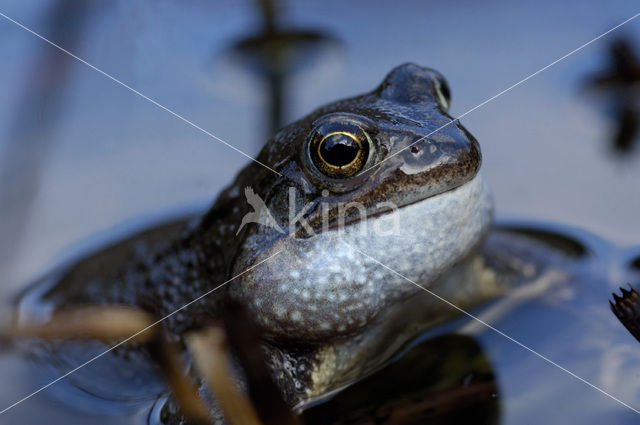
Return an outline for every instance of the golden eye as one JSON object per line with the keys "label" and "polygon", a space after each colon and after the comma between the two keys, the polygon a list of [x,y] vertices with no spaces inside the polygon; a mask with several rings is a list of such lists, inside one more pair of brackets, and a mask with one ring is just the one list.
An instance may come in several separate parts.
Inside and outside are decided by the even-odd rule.
{"label": "golden eye", "polygon": [[309,146],[311,159],[320,172],[328,176],[334,178],[345,178],[353,176],[361,170],[367,161],[369,154],[369,149],[370,141],[368,136],[363,130],[359,129],[356,131],[334,131],[325,133],[319,130],[315,131],[313,138]]}

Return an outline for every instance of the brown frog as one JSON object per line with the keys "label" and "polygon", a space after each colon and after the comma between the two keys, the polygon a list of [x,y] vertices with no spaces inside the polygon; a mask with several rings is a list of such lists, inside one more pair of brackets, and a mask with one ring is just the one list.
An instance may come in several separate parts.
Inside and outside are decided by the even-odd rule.
{"label": "brown frog", "polygon": [[439,72],[408,63],[393,69],[373,92],[327,104],[279,131],[264,147],[254,162],[248,164],[202,217],[186,222],[182,221],[147,230],[70,266],[29,293],[30,300],[47,306],[49,312],[87,304],[136,306],[164,319],[160,324],[176,342],[187,332],[217,318],[228,301],[239,303],[248,311],[251,326],[259,332],[273,377],[289,405],[301,407],[362,377],[383,364],[415,334],[459,312],[425,292],[425,288],[461,308],[469,308],[501,293],[504,289],[487,270],[478,249],[491,226],[492,202],[480,173],[481,155],[477,140],[447,113],[450,99],[446,81]]}

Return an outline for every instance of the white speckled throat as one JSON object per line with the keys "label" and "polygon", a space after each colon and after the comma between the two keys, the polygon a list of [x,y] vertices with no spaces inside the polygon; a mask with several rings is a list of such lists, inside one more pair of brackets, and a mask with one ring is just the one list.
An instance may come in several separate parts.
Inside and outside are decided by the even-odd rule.
{"label": "white speckled throat", "polygon": [[[381,312],[419,290],[398,276],[385,272],[372,261],[349,246],[355,246],[410,279],[427,287],[440,275],[466,256],[478,245],[490,226],[492,213],[491,198],[482,177],[478,174],[470,181],[454,189],[406,206],[392,212],[305,239],[284,238],[262,253],[258,261],[276,251],[283,251],[275,260],[246,275],[242,281],[230,288],[234,296],[242,298],[267,336],[308,341],[321,341],[358,332]],[[382,234],[379,229],[393,229],[392,234]]]}

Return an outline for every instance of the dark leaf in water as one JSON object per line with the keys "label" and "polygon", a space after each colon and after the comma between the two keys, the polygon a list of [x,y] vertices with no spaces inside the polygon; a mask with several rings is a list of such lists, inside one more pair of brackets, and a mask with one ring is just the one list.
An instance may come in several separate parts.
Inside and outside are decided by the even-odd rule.
{"label": "dark leaf in water", "polygon": [[621,288],[622,297],[615,293],[612,294],[614,301],[609,301],[612,310],[615,315],[636,339],[640,342],[640,294],[634,287],[629,284],[629,289]]}

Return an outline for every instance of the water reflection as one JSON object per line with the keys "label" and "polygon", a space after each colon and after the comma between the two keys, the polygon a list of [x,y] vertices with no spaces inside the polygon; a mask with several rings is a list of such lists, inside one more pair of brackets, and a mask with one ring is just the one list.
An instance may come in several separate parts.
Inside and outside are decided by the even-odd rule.
{"label": "water reflection", "polygon": [[329,401],[306,410],[303,415],[306,424],[417,424],[421,423],[438,424],[471,423],[476,425],[489,424],[499,424],[500,410],[497,385],[491,363],[480,345],[471,337],[453,334],[447,334],[427,340],[409,350],[401,359],[348,388]]}
{"label": "water reflection", "polygon": [[[617,406],[617,412],[611,409],[611,400],[522,349],[511,341],[479,324],[463,317],[420,335],[413,346],[386,367],[339,393],[333,398],[306,410],[303,415],[306,424],[406,424],[419,423],[442,424],[525,424],[533,414],[547,415],[543,424],[558,416],[553,410],[541,412],[545,406],[565,402],[569,392],[577,402],[570,405],[562,417],[579,419],[575,423],[601,424],[603,416],[615,417],[616,423],[635,423],[636,418],[626,420],[629,411]],[[638,380],[633,378],[640,363],[640,350],[608,310],[606,299],[611,277],[602,261],[617,263],[616,254],[625,253],[587,233],[557,225],[512,221],[496,228],[487,241],[494,247],[485,257],[501,264],[500,252],[520,250],[515,257],[527,260],[526,273],[531,282],[522,286],[517,285],[503,298],[478,309],[474,314],[553,359],[565,364],[582,377],[627,400],[637,393]],[[157,394],[167,392],[144,352],[124,357],[114,352],[79,370],[51,391],[50,395],[59,406],[93,419],[97,413],[116,417],[124,423],[142,423],[127,415],[152,409],[152,424],[174,424],[179,415],[176,403],[170,402],[159,408],[165,398],[151,406]],[[88,276],[96,277],[96,269],[112,270],[131,257],[131,251],[139,244],[130,239],[74,264],[71,280],[59,280],[68,272],[55,273],[27,292],[20,306],[21,315],[49,306],[61,296],[67,299],[77,285],[84,285]],[[224,316],[227,333],[249,385],[252,400],[261,411],[282,412],[273,399],[278,394],[268,387],[264,367],[259,364],[256,339],[246,332],[247,320],[236,305]],[[69,344],[54,352],[42,352],[49,380],[98,353],[105,347]],[[150,240],[167,240],[179,233],[186,221],[166,223],[142,234]],[[514,243],[513,234],[525,235],[545,244],[541,246]],[[507,260],[498,270],[505,278],[522,266]],[[562,273],[548,273],[536,259],[554,264]],[[575,407],[587,403],[593,407],[588,414]],[[30,373],[42,373],[31,366]],[[59,291],[52,288],[60,283]]]}
{"label": "water reflection", "polygon": [[[531,13],[522,13],[522,16],[530,16],[530,20],[519,20],[512,10],[507,10],[511,16],[508,16],[509,19],[502,19],[506,17],[499,14],[504,5],[492,6],[492,4],[483,4],[480,10],[474,10],[474,4],[465,5],[465,7],[452,11],[448,7],[435,7],[434,4],[428,4],[425,8],[432,8],[433,10],[420,10],[419,7],[424,7],[416,4],[414,9],[401,15],[401,19],[386,13],[385,9],[376,9],[372,4],[371,10],[367,10],[372,13],[371,23],[384,23],[383,25],[354,25],[356,21],[350,13],[353,9],[357,9],[356,17],[362,17],[362,5],[337,5],[322,6],[331,9],[341,9],[341,14],[331,18],[335,22],[335,28],[340,30],[339,33],[345,40],[349,40],[352,52],[350,72],[341,77],[341,83],[331,88],[333,91],[329,92],[321,98],[308,100],[305,107],[317,106],[318,103],[329,99],[343,96],[344,94],[359,91],[365,85],[377,79],[381,68],[386,69],[405,60],[420,61],[434,65],[445,70],[448,78],[456,82],[457,91],[463,103],[465,95],[471,107],[475,96],[486,95],[478,89],[484,87],[489,91],[501,86],[505,80],[512,77],[498,70],[506,70],[513,66],[513,57],[518,55],[520,47],[525,42],[538,38],[542,34],[536,31],[511,32],[513,28],[501,28],[502,22],[508,22],[514,26],[526,27],[527,22],[541,22],[542,20],[536,19],[536,9],[540,14],[551,16],[553,20],[553,14],[551,12],[559,10],[557,4],[552,2],[543,2],[535,5]],[[535,168],[528,169],[514,159],[514,156],[509,156],[509,147],[516,145],[526,153],[523,156],[528,156],[527,146],[535,146],[540,152],[544,152],[547,147],[545,144],[539,149],[530,133],[537,136],[537,133],[529,131],[516,119],[520,114],[514,112],[517,108],[512,108],[511,111],[506,108],[500,109],[500,103],[491,106],[497,109],[487,110],[492,113],[490,115],[477,115],[477,123],[472,127],[477,128],[487,123],[485,128],[478,129],[478,135],[484,132],[484,137],[478,137],[490,148],[486,150],[490,153],[492,142],[494,145],[494,154],[498,151],[506,151],[505,158],[495,162],[496,155],[487,155],[488,162],[495,158],[493,163],[488,163],[487,172],[492,173],[495,181],[499,185],[501,181],[517,181],[518,176],[522,176],[522,181],[529,180],[535,182],[529,186],[514,184],[515,189],[512,192],[497,192],[500,203],[500,211],[504,213],[505,208],[511,215],[515,210],[507,208],[513,205],[523,205],[522,210],[531,216],[542,216],[540,209],[535,209],[534,205],[543,205],[547,210],[557,207],[558,213],[555,218],[575,224],[587,225],[585,218],[576,212],[588,211],[575,198],[569,198],[562,211],[563,204],[561,199],[565,194],[578,193],[593,205],[608,205],[606,214],[600,216],[594,213],[595,217],[602,217],[599,222],[591,224],[591,227],[602,224],[600,231],[606,234],[617,229],[620,239],[626,234],[633,238],[635,228],[633,217],[626,215],[622,218],[609,206],[616,204],[622,199],[631,203],[624,210],[635,211],[632,205],[634,199],[639,199],[634,194],[638,192],[633,190],[636,187],[629,184],[633,182],[633,175],[620,183],[621,177],[617,174],[608,173],[605,162],[596,162],[593,158],[587,158],[586,162],[581,156],[579,165],[597,177],[597,181],[602,183],[607,190],[590,186],[589,180],[574,176],[578,168],[571,168],[576,164],[572,160],[576,155],[565,155],[578,147],[573,141],[562,147],[554,146],[559,154],[550,156],[560,158],[561,166],[553,163],[553,158],[546,158],[542,170],[547,172],[535,173]],[[578,407],[574,409],[561,394],[572,394],[572,401],[577,401],[575,404],[589,405],[591,410],[584,414],[592,417],[590,422],[583,422],[578,419],[578,423],[605,423],[612,420],[619,424],[626,418],[624,412],[616,411],[605,401],[600,404],[599,394],[582,394],[580,389],[565,385],[565,381],[552,373],[554,371],[547,365],[538,366],[539,369],[534,369],[537,364],[526,363],[526,359],[521,359],[521,353],[516,353],[518,356],[517,361],[504,362],[504,367],[508,371],[514,364],[526,365],[521,368],[536,371],[529,374],[522,374],[525,379],[518,379],[519,375],[514,374],[515,378],[502,378],[512,380],[511,386],[514,387],[520,383],[524,386],[525,381],[530,390],[536,397],[535,388],[541,388],[540,393],[553,394],[539,402],[532,402],[530,399],[517,405],[517,409],[523,409],[511,415],[503,415],[505,423],[525,423],[539,414],[545,418],[558,420],[577,420],[571,415],[579,415],[584,410]],[[577,361],[582,360],[585,367],[577,372],[592,371],[594,375],[590,379],[599,379],[598,376],[604,376],[601,378],[615,382],[606,388],[617,390],[616,394],[625,400],[631,399],[632,402],[636,400],[631,394],[638,394],[635,383],[637,380],[633,378],[637,373],[627,373],[635,370],[621,367],[625,374],[617,375],[609,370],[614,369],[620,362],[616,355],[628,346],[621,345],[618,339],[606,339],[612,333],[609,328],[600,334],[590,333],[591,328],[585,327],[581,322],[571,332],[557,332],[558,324],[573,323],[566,316],[552,322],[553,327],[548,327],[556,331],[547,333],[543,342],[560,333],[562,338],[552,340],[555,343],[545,348],[553,354],[553,358],[561,360],[564,365],[575,367],[575,354],[570,349],[566,352],[560,350],[569,344],[566,343],[568,335],[573,341],[586,341],[589,344],[600,344],[604,347],[601,352],[583,354],[583,359],[578,357]],[[537,80],[532,82],[534,88],[539,89],[541,94],[550,95],[543,98],[544,102],[536,101],[533,106],[523,114],[532,122],[542,122],[545,110],[555,118],[561,117],[563,101],[568,96],[555,78],[559,74],[555,72],[543,75],[543,80]],[[37,187],[40,165],[27,165],[20,173],[12,174],[9,171],[10,166],[14,171],[20,169],[21,157],[18,153],[14,153],[12,146],[0,167],[3,174],[6,172],[10,179],[2,179],[2,184],[14,186],[23,182],[16,179],[24,178],[33,183],[25,183],[24,187]],[[68,69],[61,74],[66,75],[59,81],[64,83],[50,87],[50,103],[40,103],[34,100],[38,85],[42,83],[40,79],[29,79],[29,85],[22,100],[23,104],[32,103],[37,111],[42,105],[50,105],[44,111],[49,111],[41,122],[49,122],[52,128],[54,126],[59,110],[55,92],[63,92],[69,74]],[[588,28],[588,25],[594,25],[593,22],[603,22],[612,17],[607,14],[612,10],[620,10],[608,4],[593,9],[595,15],[599,15],[598,18],[591,18],[591,24],[580,21],[579,25],[569,23],[568,25],[561,16],[557,20],[562,21],[554,27],[549,23],[548,37],[554,42],[563,39],[566,34],[571,33],[575,35],[577,31]],[[266,52],[270,51],[260,41],[259,34],[254,37],[258,42],[252,48],[238,48],[237,52],[243,59],[244,63],[252,69],[254,69],[259,77],[265,79],[265,83],[272,84],[268,72],[269,66],[265,66],[264,58],[270,58]],[[576,125],[572,125],[571,121],[558,119],[561,125],[559,133],[553,135],[557,137],[554,143],[559,139],[584,142],[576,134],[597,134],[599,127],[594,123],[584,119],[579,120]],[[571,304],[569,301],[563,301],[572,306],[577,304],[577,309],[588,310],[588,317],[598,324],[607,322],[609,318],[615,320],[608,310],[604,316],[601,309],[595,309],[593,305],[585,305],[583,302],[590,291],[610,291],[603,282],[604,280],[598,281],[599,284],[584,292],[578,292],[579,302]],[[637,145],[638,106],[628,107],[625,113],[624,108],[613,108],[612,116],[616,119],[618,133],[630,135],[629,131],[623,128],[635,128],[635,144]],[[545,324],[545,314],[548,311],[532,309],[531,314],[519,315],[510,322],[520,322],[525,336],[533,338],[535,335],[535,330],[540,328],[540,323]],[[25,147],[24,152],[37,155],[38,158],[44,158],[48,152],[56,147],[49,146],[54,138],[49,137],[28,136],[33,140],[32,144],[24,139],[11,137],[11,140],[21,140],[21,145]],[[593,84],[592,88],[604,97],[611,96],[619,101],[622,98],[624,107],[624,100],[630,97],[624,97],[625,83],[630,91],[637,90],[637,83],[622,82],[617,87],[615,83]],[[287,78],[280,79],[280,91],[282,94],[280,101],[274,103],[280,108],[269,106],[271,112],[269,117],[269,134],[279,125],[275,123],[287,118],[282,116],[286,114],[287,96],[286,83]],[[30,256],[37,256],[33,253],[33,245],[41,246],[52,240],[61,239],[70,244],[74,239],[89,233],[85,228],[72,236],[60,236],[60,232],[52,231],[48,233],[35,231],[33,233],[38,236],[29,242]],[[43,402],[39,405],[37,401],[24,407],[23,410],[16,410],[16,419],[14,423],[29,423],[23,416],[35,411],[43,412],[40,416],[53,420],[50,410],[53,403]],[[44,52],[47,47],[42,47],[42,61],[35,68],[48,70],[66,68],[67,65],[63,64],[64,59],[62,54],[46,51],[49,59],[45,60]],[[63,25],[53,27],[62,33],[71,31],[75,26],[82,28],[84,19],[82,14],[68,12],[67,18]],[[9,212],[15,215],[19,221],[24,220],[24,212],[29,208],[19,206],[23,204],[0,201],[0,207],[12,208]],[[55,203],[43,203],[40,216],[35,220],[36,226],[44,216],[60,217],[55,215],[57,210],[54,210]],[[216,105],[221,104],[220,109],[214,112],[220,112],[221,121],[237,121],[240,128],[240,121],[230,113],[224,114],[228,106],[225,102],[216,100]],[[144,189],[155,190],[152,194],[157,195],[159,192],[161,196],[170,196],[165,194],[171,191],[163,184],[157,183],[151,177],[149,187]],[[149,84],[149,93],[156,93],[163,86],[167,86],[172,81],[158,77]],[[77,156],[70,158],[75,162],[95,166],[95,159],[78,151]],[[571,178],[580,181],[580,187],[590,187],[582,192],[572,186],[562,186],[567,173]],[[147,30],[147,41],[157,38],[157,34],[166,29],[166,25],[173,21],[158,19],[157,27],[165,27],[155,33]],[[9,224],[12,222],[5,211],[2,212],[3,221],[0,224],[14,234],[20,227]],[[193,22],[198,16],[185,14],[185,17],[179,16],[171,18],[184,25],[194,26]],[[502,117],[502,122],[513,123],[513,128],[508,128],[509,131],[496,131],[500,126],[496,125],[494,117]],[[605,364],[609,368],[605,374],[598,375],[601,364],[597,363],[601,358],[597,354],[610,356]],[[545,47],[540,49],[540,55],[550,55],[550,50],[547,47],[553,43],[547,39],[539,43]],[[140,49],[153,52],[153,44],[150,41],[145,44],[145,38],[136,41],[140,43]],[[198,85],[179,88],[186,97],[189,92],[200,93]],[[498,45],[504,49],[500,49],[493,47],[496,42],[501,42],[503,39],[511,40],[515,47],[510,50],[509,46]],[[15,247],[11,237],[4,239],[5,242],[1,247],[9,251]],[[553,412],[554,409],[545,409],[550,406],[554,407],[554,401],[562,405],[563,412],[558,418],[558,411]],[[606,305],[606,294],[599,294],[596,306]],[[82,4],[83,6],[88,2],[59,0],[55,4]],[[131,192],[126,199],[131,202],[133,196],[143,198],[142,191]],[[570,3],[564,4],[564,10],[577,10],[580,5],[576,3],[573,6]],[[617,190],[608,190],[612,187],[627,188],[624,194],[616,197]],[[625,152],[629,152],[634,144],[633,137],[624,137],[623,139],[628,141],[628,148]],[[631,264],[640,271],[640,256],[635,257]],[[30,191],[11,187],[11,193],[26,194]],[[63,404],[57,403],[58,415],[69,414],[68,409],[61,411]],[[105,108],[118,109],[119,105],[113,101],[106,103]],[[61,173],[46,176],[52,181],[60,181]],[[113,19],[112,28],[115,28],[117,32],[123,30],[118,26],[121,22]],[[162,51],[178,50],[176,44],[163,47]],[[304,48],[294,48],[296,55],[307,55]],[[136,138],[139,134],[125,134],[125,142]],[[501,385],[501,394],[510,394],[508,385]],[[536,64],[545,62],[546,57],[536,57],[533,52],[529,52],[537,60]],[[475,43],[492,47],[485,49],[476,48],[477,53],[474,54]],[[136,22],[130,25],[136,28],[136,35],[139,29],[143,33],[144,28]],[[488,27],[495,27],[495,39],[492,35],[485,32]],[[144,125],[157,125],[146,115]],[[138,75],[142,81],[143,79],[151,80],[150,76],[142,72]],[[623,365],[640,364],[635,357]],[[412,31],[401,31],[411,26],[413,17],[420,22],[414,22]],[[328,21],[328,18],[314,14],[313,19],[309,18],[315,22],[318,18]],[[497,371],[501,370],[501,363],[498,360],[493,361]],[[109,174],[109,179],[119,182],[127,179],[118,180],[118,176]],[[216,164],[224,162],[228,157],[215,158]],[[24,382],[24,376],[6,382]],[[95,130],[97,137],[102,137],[100,133],[107,133],[99,128]],[[371,61],[373,47],[375,45],[376,61]],[[608,73],[615,74],[615,65],[602,74]],[[13,372],[13,369],[5,364],[3,368],[5,372]],[[538,385],[531,385],[528,378],[534,378]],[[636,417],[629,417],[628,423],[635,423]],[[102,224],[93,225],[91,232],[99,228]],[[536,81],[544,81],[544,84],[536,88]],[[23,131],[36,131],[23,125]],[[429,24],[418,27],[418,23],[423,24],[426,18]],[[544,176],[553,177],[552,185]],[[68,202],[68,198],[58,199],[57,202]],[[187,100],[195,105],[196,100],[192,97]],[[131,154],[131,151],[123,151],[123,157]],[[181,176],[189,173],[189,170],[181,170]],[[311,6],[308,13],[310,15],[316,11]],[[67,45],[72,50],[74,45],[73,40]],[[491,63],[490,69],[483,68],[484,64]],[[18,106],[17,110],[29,110],[29,108]],[[554,300],[558,300],[559,294],[553,292]],[[91,419],[84,418],[78,422],[90,422]],[[97,188],[93,191],[100,192],[104,190],[104,187]],[[277,89],[278,85],[270,85],[270,90]],[[219,37],[224,37],[227,33],[220,31]],[[277,96],[268,96],[271,103]],[[516,100],[523,96],[520,94],[514,94]],[[144,155],[146,160],[152,154],[149,152]],[[634,50],[629,42],[629,50],[633,54]],[[38,130],[40,133],[46,133],[46,128]],[[523,192],[525,196],[519,198],[516,195]],[[290,77],[295,70],[284,74]],[[56,40],[64,40],[64,36],[60,35]],[[195,45],[194,51],[204,47]],[[126,54],[121,54],[126,64]],[[518,173],[511,173],[516,166]],[[79,118],[86,118],[87,115],[78,115]],[[617,135],[612,141],[615,147]],[[199,167],[183,167],[195,170]],[[576,209],[571,209],[569,205],[576,205]],[[471,48],[464,50],[464,46],[470,45]],[[297,63],[307,65],[305,60]],[[97,50],[105,46],[98,44]],[[553,107],[548,107],[554,101],[556,101]],[[572,82],[575,74],[571,71]],[[425,46],[430,47],[425,54]],[[220,16],[227,16],[226,13],[220,13]],[[76,33],[82,33],[81,29],[76,30]],[[135,214],[131,210],[127,211],[129,214]],[[469,64],[473,64],[471,73]],[[19,112],[16,115],[27,116]],[[393,47],[389,40],[394,40]],[[187,4],[182,8],[188,10]],[[615,13],[624,14],[622,10]],[[580,55],[588,55],[588,51]],[[103,205],[96,203],[101,209]],[[616,282],[616,286],[624,281]],[[604,417],[606,420],[597,422]],[[176,139],[176,145],[181,146]],[[125,419],[116,420],[119,423]],[[172,156],[177,152],[171,151]],[[52,32],[45,32],[51,36]],[[85,111],[92,108],[85,107]],[[40,164],[45,161],[39,159]],[[611,184],[617,182],[616,187]],[[520,4],[519,7],[528,7]],[[634,123],[631,127],[628,122]],[[42,227],[35,228],[41,231]],[[213,22],[213,27],[218,21]],[[149,27],[154,27],[148,22]],[[145,63],[149,58],[144,58]],[[69,16],[75,16],[72,20]],[[281,28],[280,23],[276,27]],[[150,54],[152,60],[155,57]],[[210,108],[206,112],[210,114]],[[514,143],[514,137],[518,143]],[[36,389],[37,385],[31,385]],[[362,86],[358,85],[361,80]],[[53,57],[58,54],[60,57]],[[636,117],[630,120],[629,117]],[[258,137],[257,140],[264,140]],[[600,413],[600,416],[593,414]],[[452,18],[456,20],[452,23]],[[240,46],[243,42],[238,42]],[[59,66],[54,66],[57,62]],[[151,208],[154,204],[149,204]],[[14,388],[9,388],[13,392]],[[430,14],[433,18],[429,19]],[[618,120],[623,117],[621,122]],[[617,325],[626,332],[621,326]],[[247,54],[241,52],[250,52]],[[624,379],[617,380],[620,377]]]}
{"label": "water reflection", "polygon": [[262,27],[259,32],[237,41],[232,47],[231,52],[242,64],[250,69],[264,81],[268,87],[268,104],[265,111],[268,116],[266,135],[267,140],[288,121],[286,115],[288,98],[287,81],[292,75],[311,63],[323,49],[335,47],[339,44],[337,39],[317,30],[305,28],[285,28],[281,25],[283,5],[275,0],[257,0],[256,4],[262,19]]}
{"label": "water reflection", "polygon": [[611,109],[609,113],[614,121],[616,128],[611,137],[611,144],[613,149],[617,154],[624,155],[634,150],[639,135],[640,105],[639,88],[640,80],[640,60],[636,53],[636,48],[630,39],[619,38],[609,45],[609,58],[607,67],[589,78],[588,87],[598,92],[606,97]]}
{"label": "water reflection", "polygon": [[578,259],[587,255],[588,251],[587,247],[581,242],[565,233],[563,234],[549,229],[545,229],[538,227],[522,227],[515,225],[501,227],[501,230],[518,234],[521,234],[529,236],[552,247],[561,251],[566,255]]}

